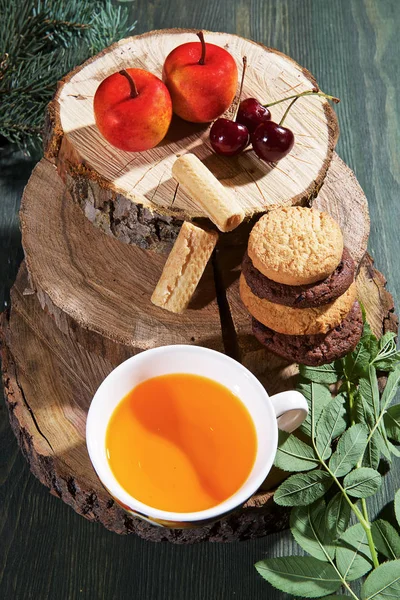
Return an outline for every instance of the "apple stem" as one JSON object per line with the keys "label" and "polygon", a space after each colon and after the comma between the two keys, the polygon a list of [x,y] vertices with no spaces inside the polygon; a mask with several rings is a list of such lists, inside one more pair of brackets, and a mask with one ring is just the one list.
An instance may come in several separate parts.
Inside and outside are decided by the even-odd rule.
{"label": "apple stem", "polygon": [[296,96],[289,105],[282,117],[280,123],[279,121],[279,126],[282,126],[285,119],[286,119],[287,115],[289,112],[294,103],[298,100],[299,96]]}
{"label": "apple stem", "polygon": [[298,94],[294,95],[269,103],[262,105],[265,107],[270,107],[288,100],[296,99],[305,96],[310,96],[310,95],[323,97],[335,103],[339,103],[340,99],[330,95],[317,91],[311,90]]}
{"label": "apple stem", "polygon": [[205,64],[206,52],[206,45],[204,37],[203,31],[199,31],[196,35],[199,37],[202,47],[202,51],[200,59],[198,63],[199,65],[203,65]]}
{"label": "apple stem", "polygon": [[240,104],[243,88],[245,75],[247,67],[247,57],[243,55],[242,59],[243,63],[243,67],[241,80],[238,99],[234,114],[232,120],[236,121],[237,116]]}
{"label": "apple stem", "polygon": [[132,98],[136,98],[139,94],[134,80],[129,73],[125,70],[121,70],[120,72],[119,70],[119,74],[123,76],[128,80],[130,87],[130,97]]}

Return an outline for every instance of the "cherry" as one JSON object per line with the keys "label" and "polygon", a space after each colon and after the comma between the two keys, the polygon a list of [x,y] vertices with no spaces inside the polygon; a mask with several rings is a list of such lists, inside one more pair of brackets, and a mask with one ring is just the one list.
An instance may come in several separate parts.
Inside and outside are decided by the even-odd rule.
{"label": "cherry", "polygon": [[254,151],[263,160],[267,162],[276,162],[280,160],[290,152],[294,144],[294,136],[291,130],[283,126],[272,121],[267,121],[260,124],[251,135],[251,139]]}
{"label": "cherry", "polygon": [[217,154],[228,156],[235,156],[244,150],[248,144],[250,138],[248,129],[243,125],[226,118],[220,118],[215,121],[210,130],[210,138],[211,146]]}
{"label": "cherry", "polygon": [[295,138],[293,133],[290,129],[283,127],[283,123],[293,105],[299,98],[310,95],[315,95],[322,96],[336,103],[340,101],[336,98],[314,90],[312,90],[282,99],[266,105],[271,106],[290,99],[292,100],[285,112],[281,120],[278,124],[270,120],[260,124],[251,135],[251,139],[254,151],[263,160],[267,162],[276,162],[282,159],[290,152],[294,145]]}
{"label": "cherry", "polygon": [[247,98],[240,103],[236,119],[237,122],[246,126],[250,134],[253,133],[257,126],[263,122],[269,121],[271,118],[271,114],[267,107],[263,106],[259,101],[254,98]]}
{"label": "cherry", "polygon": [[248,146],[250,139],[250,135],[246,126],[236,121],[236,117],[238,112],[241,94],[242,94],[244,78],[247,65],[247,58],[243,56],[243,68],[238,100],[235,113],[232,120],[225,118],[218,118],[211,127],[210,132],[210,142],[213,149],[217,154],[228,156],[234,156],[242,152]]}

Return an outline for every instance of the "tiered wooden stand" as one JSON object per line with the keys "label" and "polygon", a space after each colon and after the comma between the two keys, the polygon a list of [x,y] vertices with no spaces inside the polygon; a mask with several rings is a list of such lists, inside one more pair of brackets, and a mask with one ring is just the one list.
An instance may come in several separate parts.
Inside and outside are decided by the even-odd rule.
{"label": "tiered wooden stand", "polygon": [[[251,152],[231,161],[216,158],[208,147],[206,130],[175,122],[167,140],[159,147],[140,156],[117,152],[100,137],[94,124],[91,100],[99,81],[122,65],[143,66],[159,74],[163,59],[171,48],[194,37],[190,32],[171,31],[148,34],[121,42],[69,75],[61,84],[49,112],[45,158],[37,165],[25,190],[21,210],[21,225],[25,259],[11,293],[11,312],[2,315],[2,343],[3,377],[11,424],[33,473],[56,495],[82,515],[118,533],[134,532],[150,540],[180,542],[240,540],[259,536],[285,527],[287,514],[274,504],[271,490],[281,474],[275,472],[239,512],[214,525],[194,530],[170,530],[158,528],[126,515],[103,489],[88,459],[85,442],[85,420],[90,401],[100,382],[120,361],[147,348],[174,343],[198,344],[225,352],[241,361],[258,376],[270,393],[293,386],[297,368],[268,353],[251,335],[250,319],[238,297],[239,269],[251,220],[272,204],[310,203],[320,189],[314,205],[331,213],[342,225],[346,244],[359,264],[357,282],[359,295],[375,334],[398,329],[391,295],[385,290],[385,278],[375,269],[366,249],[369,230],[368,204],[353,174],[333,152],[337,131],[335,116],[327,104],[316,98],[298,102],[289,125],[298,133],[295,151],[275,168],[262,165]],[[188,150],[196,152],[225,184],[233,188],[248,212],[248,222],[239,231],[224,235],[187,311],[182,315],[173,315],[150,304],[150,297],[165,262],[165,256],[184,218],[205,219],[173,182],[169,169],[176,155]],[[250,66],[246,94],[273,98],[316,86],[311,76],[287,57],[241,38],[224,34],[210,34],[210,41],[227,46],[239,63],[246,52]]]}

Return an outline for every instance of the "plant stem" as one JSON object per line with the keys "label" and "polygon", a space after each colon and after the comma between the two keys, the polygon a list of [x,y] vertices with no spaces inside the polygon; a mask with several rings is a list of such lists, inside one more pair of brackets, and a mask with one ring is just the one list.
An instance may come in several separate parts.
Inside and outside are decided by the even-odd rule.
{"label": "plant stem", "polygon": [[[365,498],[361,498],[361,504],[363,517],[365,521],[369,527],[369,531],[370,532],[366,531],[368,543],[374,565],[374,569],[379,566],[379,562],[372,536],[371,528],[367,506]],[[351,423],[353,425],[355,424],[354,413],[354,396],[349,379],[346,378],[347,391],[349,400],[349,407]],[[359,469],[362,465],[362,456],[356,465]],[[344,372],[346,376],[346,372],[344,368]]]}
{"label": "plant stem", "polygon": [[[379,562],[372,535],[372,532],[370,527],[369,532],[369,536],[367,531],[367,535],[368,543],[370,550],[372,559],[374,564],[374,568],[380,567],[379,566]],[[363,497],[363,499],[361,499],[361,503],[363,515],[366,521],[369,523],[369,518],[366,501]]]}
{"label": "plant stem", "polygon": [[[321,457],[316,445],[315,438],[315,433],[314,402],[313,393],[312,391],[311,402],[311,439],[314,450],[321,464],[327,471],[333,479],[337,484],[339,488],[342,492],[346,500],[349,504],[351,508],[356,515],[363,527],[365,531],[368,526],[370,530],[369,523],[365,522],[364,518],[357,506],[352,503],[349,497],[344,489],[336,477],[329,468],[326,464]],[[339,574],[343,584],[348,589],[351,594],[355,599],[359,600],[355,593],[351,589],[348,583],[342,578],[341,574]],[[334,565],[335,569],[337,570],[336,566]]]}
{"label": "plant stem", "polygon": [[288,100],[296,99],[301,97],[313,95],[314,96],[320,96],[330,100],[335,103],[339,103],[340,101],[339,99],[333,96],[325,94],[322,92],[311,90],[305,92],[287,97],[270,103],[264,104],[263,106],[268,108]]}
{"label": "plant stem", "polygon": [[342,579],[343,584],[350,593],[353,598],[357,600],[359,600],[359,598],[353,591],[350,586],[347,582],[347,581],[343,579],[343,581]]}
{"label": "plant stem", "polygon": [[139,94],[135,82],[129,73],[125,70],[121,70],[120,72],[119,70],[119,74],[123,76],[128,80],[130,87],[130,97],[132,98],[136,98]]}
{"label": "plant stem", "polygon": [[238,112],[240,104],[244,81],[246,71],[247,67],[247,57],[243,55],[242,59],[243,63],[243,67],[241,81],[238,99],[234,114],[232,118],[233,121],[236,121],[236,119]]}
{"label": "plant stem", "polygon": [[287,115],[289,112],[294,103],[298,100],[298,96],[296,97],[295,97],[289,105],[280,121],[279,126],[282,126],[285,119],[286,119]]}
{"label": "plant stem", "polygon": [[206,43],[205,43],[203,31],[199,31],[196,35],[199,37],[202,47],[202,53],[200,59],[198,63],[199,65],[203,65],[205,64],[206,52]]}
{"label": "plant stem", "polygon": [[331,477],[338,487],[363,528],[366,534],[372,558],[375,568],[380,565],[379,563],[374,544],[371,531],[371,527],[368,516],[368,514],[365,510],[365,516],[351,500],[341,483],[322,458],[317,448],[315,441],[315,433],[314,412],[313,399],[312,401],[311,425],[312,431],[312,443],[317,456],[321,464]]}
{"label": "plant stem", "polygon": [[386,411],[386,406],[385,406],[378,418],[375,424],[371,430],[367,439],[367,443],[369,443],[372,437],[379,425]]}
{"label": "plant stem", "polygon": [[358,598],[349,585],[338,569],[334,561],[329,554],[325,548],[319,536],[318,531],[315,530],[314,525],[310,518],[310,525],[312,529],[314,535],[318,541],[325,556],[327,561],[331,564],[334,569],[339,577],[342,583],[356,600],[360,600]]}
{"label": "plant stem", "polygon": [[[365,498],[361,499],[362,515],[365,526],[361,523],[366,533],[369,547],[372,559],[374,564],[374,568],[377,568],[379,566],[379,562],[377,554],[373,540],[370,521],[367,506]],[[346,374],[344,359],[342,359],[344,367],[343,371],[346,378],[346,384],[349,403],[349,408],[351,425],[355,425],[354,412],[354,394],[351,387],[351,383],[347,377]],[[356,466],[360,468],[362,464],[362,458],[361,456]],[[357,517],[359,517],[356,512]],[[346,495],[345,491],[343,490]]]}
{"label": "plant stem", "polygon": [[[351,383],[347,377],[346,378],[346,384],[348,397],[349,405],[349,409],[351,424],[355,424],[354,413],[354,394],[351,387]],[[346,377],[346,372],[344,367],[343,371]]]}
{"label": "plant stem", "polygon": [[339,488],[350,507],[358,519],[366,534],[369,547],[374,565],[374,569],[379,566],[379,562],[372,536],[371,528],[365,500],[363,498],[361,502],[363,510],[363,514],[359,509],[351,500],[340,482],[319,455],[315,445],[314,447],[316,452],[323,467],[325,468]]}
{"label": "plant stem", "polygon": [[324,552],[329,562],[332,566],[338,575],[342,583],[350,593],[353,598],[357,600],[359,600],[358,596],[354,593],[349,584],[341,574],[334,562],[328,554],[328,553]]}

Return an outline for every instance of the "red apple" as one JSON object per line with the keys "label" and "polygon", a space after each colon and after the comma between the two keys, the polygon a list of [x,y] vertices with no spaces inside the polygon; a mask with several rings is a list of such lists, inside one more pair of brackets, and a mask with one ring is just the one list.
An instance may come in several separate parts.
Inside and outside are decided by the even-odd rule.
{"label": "red apple", "polygon": [[238,73],[236,63],[232,56],[224,49],[213,44],[205,43],[203,34],[199,31],[200,42],[192,42],[183,44],[174,49],[166,58],[163,69],[163,79],[171,94],[174,112],[180,117],[189,122],[202,123],[213,121],[226,111],[232,103],[236,92],[238,80]]}
{"label": "red apple", "polygon": [[130,68],[111,75],[104,80],[97,89],[94,98],[94,111],[96,123],[100,132],[110,144],[122,150],[134,152],[147,150],[157,145],[166,136],[172,117],[172,104],[170,95],[164,83],[157,77],[151,73],[141,69]]}

